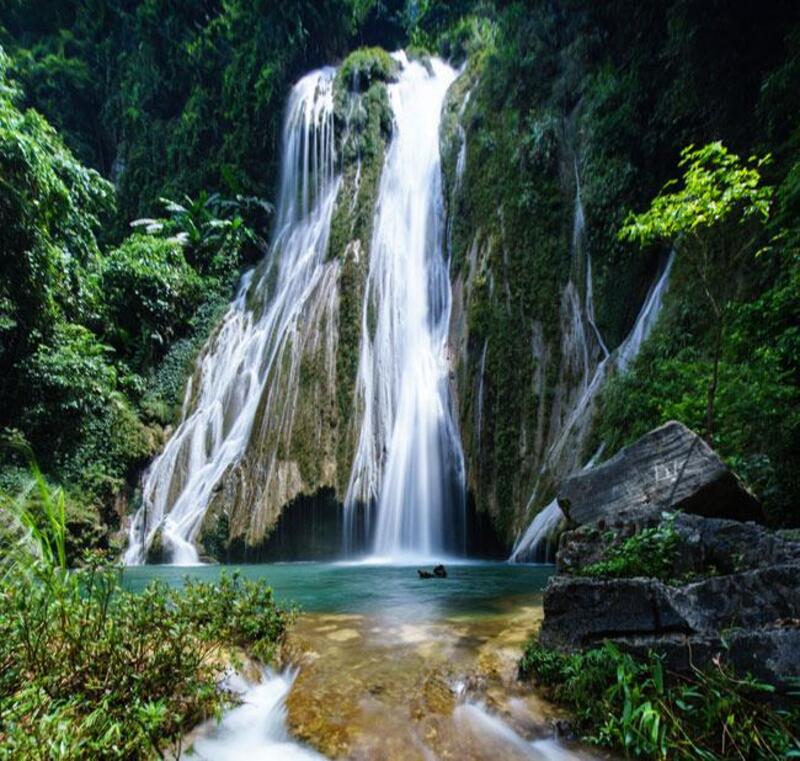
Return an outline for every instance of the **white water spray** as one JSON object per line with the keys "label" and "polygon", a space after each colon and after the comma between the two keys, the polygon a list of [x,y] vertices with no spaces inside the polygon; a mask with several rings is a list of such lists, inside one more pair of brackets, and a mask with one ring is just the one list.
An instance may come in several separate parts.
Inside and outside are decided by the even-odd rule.
{"label": "white water spray", "polygon": [[288,365],[289,382],[296,382],[300,355],[292,344],[301,314],[325,307],[314,300],[325,300],[330,289],[322,287],[327,271],[323,264],[339,181],[335,171],[333,116],[333,69],[325,69],[308,74],[295,85],[289,101],[283,135],[283,165],[277,221],[269,254],[259,268],[243,277],[238,293],[214,339],[199,360],[195,375],[187,389],[182,421],[165,448],[146,473],[143,484],[143,504],[130,527],[126,564],[142,564],[157,533],[161,531],[162,545],[172,563],[182,565],[199,561],[194,543],[215,488],[228,469],[240,459],[247,447],[257,415],[285,421],[286,412],[272,410],[273,394],[262,403],[266,386]]}
{"label": "white water spray", "polygon": [[403,68],[398,82],[388,87],[396,127],[383,168],[371,247],[371,259],[362,318],[362,335],[356,394],[362,415],[360,435],[346,500],[350,529],[356,509],[378,507],[373,546],[376,555],[395,558],[411,555],[428,557],[447,552],[463,553],[463,454],[449,398],[446,346],[451,303],[448,267],[443,252],[443,206],[439,140],[440,116],[446,92],[457,73],[438,59],[431,60],[432,72],[400,53],[395,56]]}
{"label": "white water spray", "polygon": [[199,737],[192,742],[192,750],[180,757],[186,761],[239,761],[265,759],[272,761],[322,761],[324,757],[310,749],[303,747],[291,737],[286,726],[286,709],[285,702],[297,672],[288,671],[278,675],[265,670],[262,682],[252,684],[237,676],[230,678],[225,686],[241,698],[242,704],[227,712],[219,723],[213,721],[201,729]]}

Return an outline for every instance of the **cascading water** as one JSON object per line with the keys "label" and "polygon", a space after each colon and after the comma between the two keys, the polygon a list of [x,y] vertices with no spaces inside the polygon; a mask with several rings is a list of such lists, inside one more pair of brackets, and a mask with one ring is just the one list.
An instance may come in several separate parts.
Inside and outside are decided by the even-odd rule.
{"label": "cascading water", "polygon": [[276,420],[276,429],[286,425],[285,412],[273,409],[274,399],[263,392],[278,373],[288,373],[288,384],[296,384],[300,355],[293,343],[301,314],[325,309],[332,290],[324,285],[331,272],[324,265],[333,210],[339,184],[335,160],[333,120],[333,69],[328,68],[308,74],[295,85],[289,100],[283,134],[283,165],[277,221],[269,253],[261,267],[243,277],[238,293],[214,339],[199,360],[195,375],[187,389],[182,421],[165,448],[146,473],[143,484],[143,505],[132,522],[125,562],[130,565],[145,562],[150,545],[160,530],[162,546],[174,564],[190,564],[198,561],[194,542],[217,484],[229,468],[240,459],[247,447],[256,418]]}
{"label": "cascading water", "polygon": [[238,694],[242,701],[240,705],[226,713],[218,723],[213,720],[202,728],[189,753],[180,757],[188,761],[240,761],[244,759],[270,759],[274,761],[324,761],[324,757],[310,749],[303,747],[291,737],[286,726],[286,699],[296,676],[296,671],[288,670],[280,675],[265,670],[259,683],[252,684],[238,675],[229,676],[224,685],[231,693]]}
{"label": "cascading water", "polygon": [[578,257],[582,254],[585,247],[585,264],[586,270],[585,285],[586,317],[605,358],[609,355],[609,351],[596,324],[595,318],[591,251],[585,245],[586,230],[584,209],[582,199],[580,177],[576,158],[575,165],[575,173],[576,187],[573,235],[573,251]]}
{"label": "cascading water", "polygon": [[457,73],[438,59],[431,60],[431,70],[400,53],[395,56],[403,67],[398,81],[388,87],[396,129],[385,159],[372,238],[370,267],[363,310],[357,395],[362,414],[361,430],[346,500],[349,532],[360,505],[368,516],[372,505],[378,509],[372,548],[377,555],[396,558],[410,555],[427,556],[464,552],[464,466],[460,440],[451,407],[446,346],[451,305],[449,273],[443,250],[443,204],[439,141],[440,116],[446,92]]}
{"label": "cascading water", "polygon": [[[662,270],[650,289],[631,331],[619,346],[598,364],[590,381],[581,395],[548,453],[546,463],[555,460],[569,443],[574,443],[575,430],[587,427],[591,414],[592,403],[601,389],[610,372],[614,370],[624,372],[636,356],[655,325],[668,285],[675,255],[673,251]],[[528,528],[517,541],[509,558],[509,562],[546,561],[550,559],[547,547],[564,516],[554,499],[536,515]],[[583,469],[591,469],[603,450],[593,456]]]}

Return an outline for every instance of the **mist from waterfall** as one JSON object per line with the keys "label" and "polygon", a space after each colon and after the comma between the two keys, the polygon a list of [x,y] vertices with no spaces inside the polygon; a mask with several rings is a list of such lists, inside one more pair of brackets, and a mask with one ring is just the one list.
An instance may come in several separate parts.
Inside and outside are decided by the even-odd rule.
{"label": "mist from waterfall", "polygon": [[131,525],[125,564],[145,563],[149,547],[159,531],[162,548],[173,564],[184,565],[199,562],[195,542],[215,487],[246,450],[256,418],[270,416],[271,394],[264,399],[264,390],[277,372],[288,372],[289,383],[297,381],[300,356],[291,343],[302,311],[325,307],[310,301],[326,298],[330,290],[320,286],[327,270],[323,266],[339,179],[336,170],[333,109],[334,69],[326,68],[303,77],[291,91],[284,124],[282,172],[277,216],[271,247],[262,265],[243,276],[237,295],[214,338],[199,359],[194,375],[186,391],[182,420],[163,451],[146,472],[143,482],[143,503]]}
{"label": "mist from waterfall", "polygon": [[370,264],[362,318],[362,332],[356,394],[362,413],[360,434],[346,499],[347,530],[352,532],[355,513],[362,508],[368,521],[375,510],[372,546],[375,555],[395,559],[411,556],[436,557],[444,553],[463,554],[465,547],[463,453],[450,399],[446,350],[451,301],[448,264],[443,251],[443,201],[438,129],[445,95],[457,72],[436,58],[431,60],[429,69],[399,53],[394,56],[403,65],[398,81],[387,88],[396,123],[381,178],[370,253]]}

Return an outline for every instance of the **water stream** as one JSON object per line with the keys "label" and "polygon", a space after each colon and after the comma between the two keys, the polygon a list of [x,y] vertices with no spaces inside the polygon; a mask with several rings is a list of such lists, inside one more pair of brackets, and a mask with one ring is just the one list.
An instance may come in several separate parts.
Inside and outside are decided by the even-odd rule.
{"label": "water stream", "polygon": [[445,350],[451,306],[450,280],[443,248],[443,205],[439,139],[440,114],[446,93],[457,72],[436,58],[431,61],[432,74],[422,63],[409,62],[403,53],[395,55],[403,67],[399,80],[388,88],[396,125],[381,178],[371,249],[370,266],[363,315],[357,394],[363,413],[359,441],[345,505],[350,514],[360,505],[375,505],[378,511],[372,551],[378,556],[399,559],[413,555],[422,558],[464,553],[464,463],[459,434],[451,411]]}
{"label": "water stream", "polygon": [[[279,372],[290,388],[296,387],[300,360],[299,347],[292,342],[301,313],[323,309],[332,289],[321,287],[331,270],[323,265],[339,181],[335,168],[333,117],[333,69],[321,69],[304,77],[292,88],[283,133],[283,165],[276,225],[269,253],[260,267],[244,276],[235,299],[216,334],[202,355],[185,397],[183,420],[143,479],[143,504],[131,524],[125,563],[131,565],[145,562],[148,548],[160,530],[165,553],[173,564],[190,565],[199,561],[194,543],[216,484],[246,450],[257,415],[274,422],[276,429],[286,425],[287,410],[271,410],[276,395],[263,393]],[[269,481],[276,462],[266,463]]]}
{"label": "water stream", "polygon": [[[457,758],[464,761],[574,761],[598,758],[584,747],[554,739],[553,722],[562,714],[516,678],[518,660],[525,640],[541,619],[541,591],[553,569],[497,563],[461,563],[448,566],[447,580],[420,580],[413,566],[342,563],[295,563],[249,566],[236,569],[245,577],[267,579],[281,604],[300,603],[303,611],[291,630],[287,650],[293,656],[282,670],[229,675],[225,685],[238,694],[241,704],[227,712],[219,723],[210,720],[185,739],[185,758],[209,761],[302,761],[325,758],[358,759],[362,761],[434,761]],[[143,566],[125,569],[122,583],[137,591],[153,578],[180,585],[187,570],[168,566]],[[203,566],[191,569],[192,577],[211,581],[221,572],[219,567]]]}
{"label": "water stream", "polygon": [[[555,462],[567,446],[574,446],[581,432],[587,430],[591,420],[594,402],[611,372],[624,372],[639,353],[642,345],[651,332],[657,320],[668,286],[675,255],[673,250],[648,292],[631,331],[617,348],[600,361],[567,418],[558,436],[547,453],[546,462]],[[511,562],[540,562],[553,559],[547,555],[547,548],[564,515],[554,499],[540,511],[518,539],[509,558]],[[583,469],[591,468],[599,455],[594,455]],[[535,490],[528,505],[535,497]]]}

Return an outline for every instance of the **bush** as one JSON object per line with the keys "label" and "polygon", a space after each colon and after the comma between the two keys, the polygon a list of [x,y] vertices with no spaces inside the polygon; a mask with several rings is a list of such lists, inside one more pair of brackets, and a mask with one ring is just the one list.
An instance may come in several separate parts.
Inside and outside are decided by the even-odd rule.
{"label": "bush", "polygon": [[146,364],[150,358],[163,354],[166,346],[191,315],[202,300],[203,290],[202,280],[187,262],[180,244],[175,241],[135,233],[119,247],[110,253],[103,267],[102,282],[107,311],[111,320],[111,339],[125,354],[138,360],[137,365]]}
{"label": "bush", "polygon": [[233,646],[254,647],[254,654],[269,661],[284,635],[288,621],[286,614],[275,606],[269,587],[252,582],[240,585],[237,580],[224,576],[218,584],[192,584],[185,593],[155,583],[138,595],[121,590],[117,570],[95,568],[75,573],[64,583],[9,583],[0,595],[0,662],[4,669],[0,684],[0,706],[5,728],[4,748],[14,757],[147,758],[161,756],[194,725],[221,712],[229,698],[216,687],[222,648]]}
{"label": "bush", "polygon": [[579,731],[592,743],[622,750],[628,755],[653,759],[771,759],[798,757],[800,753],[800,737],[797,732],[800,720],[800,693],[790,694],[781,708],[768,700],[776,688],[749,677],[739,678],[719,658],[707,670],[695,670],[689,677],[666,673],[660,657],[652,653],[646,660],[638,660],[609,643],[582,653],[564,654],[542,647],[535,638],[528,642],[519,667],[520,678],[533,680],[553,698],[573,712]]}
{"label": "bush", "polygon": [[223,575],[217,583],[188,583],[185,591],[154,582],[142,594],[129,593],[120,585],[121,571],[104,565],[100,557],[89,557],[85,569],[67,572],[65,492],[50,490],[37,468],[33,470],[39,501],[3,503],[4,546],[0,566],[5,581],[0,592],[0,710],[4,756],[16,758],[157,758],[180,750],[180,740],[191,727],[211,716],[219,715],[230,699],[216,684],[229,647],[240,647],[269,662],[282,640],[292,617],[275,605],[270,588],[259,582],[241,582],[239,578]]}

